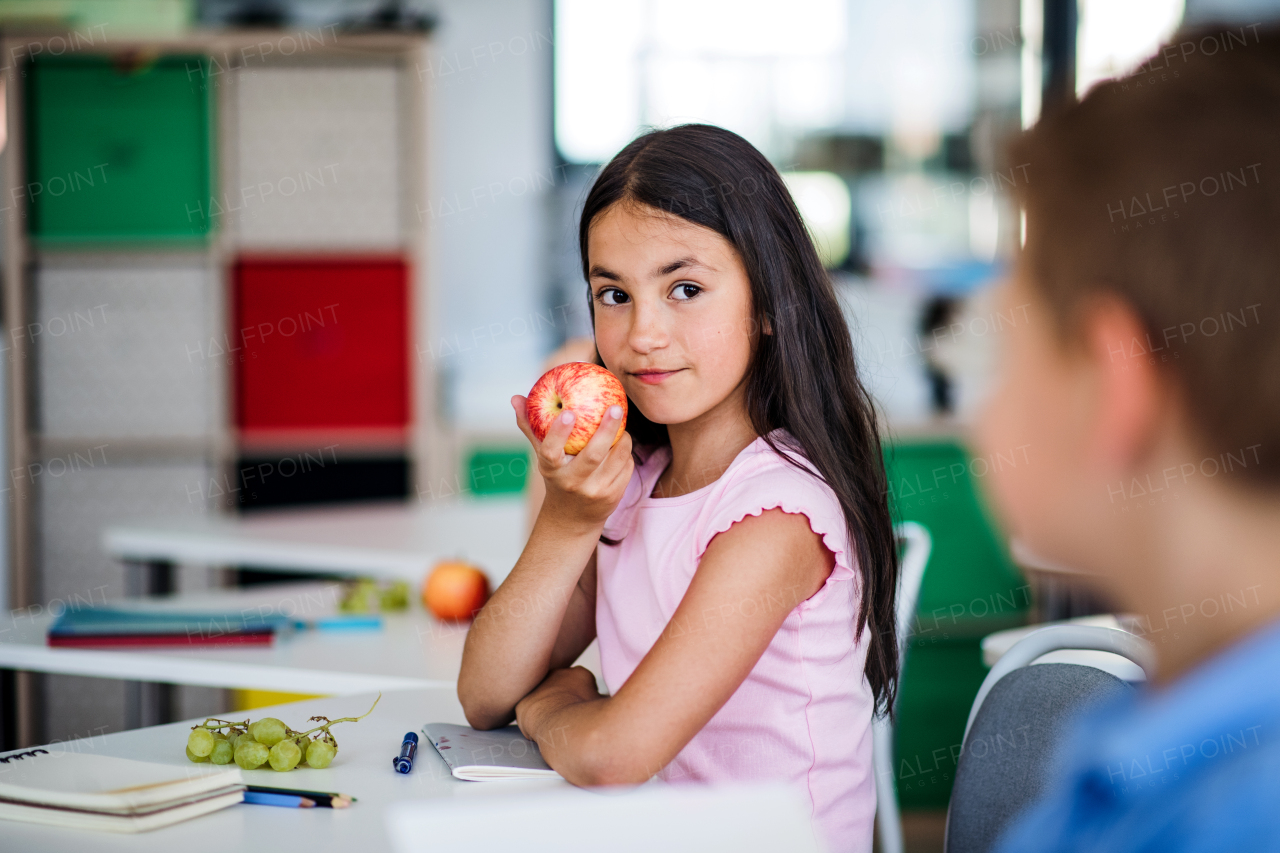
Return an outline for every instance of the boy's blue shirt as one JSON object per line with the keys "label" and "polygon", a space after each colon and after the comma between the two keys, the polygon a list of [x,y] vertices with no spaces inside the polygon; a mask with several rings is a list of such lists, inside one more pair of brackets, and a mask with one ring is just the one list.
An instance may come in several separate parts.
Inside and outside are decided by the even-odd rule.
{"label": "boy's blue shirt", "polygon": [[1234,645],[1167,688],[1135,691],[1084,716],[1065,743],[1062,780],[1006,832],[995,849],[1001,853],[1032,851],[1110,851],[1159,851],[1163,853],[1280,850],[1280,623],[1275,623]]}

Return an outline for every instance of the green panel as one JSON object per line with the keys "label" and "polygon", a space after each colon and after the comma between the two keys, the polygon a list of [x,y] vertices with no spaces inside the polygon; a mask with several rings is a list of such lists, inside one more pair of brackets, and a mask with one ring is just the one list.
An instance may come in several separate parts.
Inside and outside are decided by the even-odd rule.
{"label": "green panel", "polygon": [[1022,623],[1029,604],[1029,587],[1013,563],[976,491],[975,485],[992,467],[983,459],[973,459],[955,441],[894,444],[885,451],[891,505],[896,519],[917,521],[930,531],[933,547],[917,607],[918,635],[979,636]]}
{"label": "green panel", "polygon": [[[907,809],[946,808],[957,754],[970,707],[987,669],[981,663],[980,639],[989,633],[1025,623],[1030,603],[1029,588],[1010,558],[975,487],[992,466],[984,459],[972,459],[957,442],[903,442],[885,449],[894,518],[920,522],[931,534],[933,547],[920,594],[916,624],[903,675],[895,744],[900,803]],[[997,464],[1018,464],[1013,458]]]}
{"label": "green panel", "polygon": [[202,242],[209,230],[211,149],[209,106],[205,57],[174,55],[131,69],[120,68],[104,57],[39,58],[28,65],[27,78],[29,230],[43,244],[125,241]]}
{"label": "green panel", "polygon": [[530,464],[528,451],[522,448],[482,447],[473,450],[467,461],[466,479],[472,494],[481,495],[518,493],[524,490]]}
{"label": "green panel", "polygon": [[903,809],[946,809],[948,802],[965,725],[972,702],[987,672],[976,639],[944,640],[938,637],[935,643],[928,639],[911,642],[903,678],[895,732],[895,776],[900,804]]}

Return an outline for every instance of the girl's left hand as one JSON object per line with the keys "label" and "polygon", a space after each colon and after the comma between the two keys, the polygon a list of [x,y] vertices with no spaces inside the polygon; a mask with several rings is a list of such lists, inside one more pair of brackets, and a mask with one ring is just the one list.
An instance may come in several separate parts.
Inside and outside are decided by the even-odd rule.
{"label": "girl's left hand", "polygon": [[539,686],[517,703],[515,711],[517,723],[523,736],[537,742],[541,733],[539,723],[550,714],[566,706],[603,698],[598,691],[594,674],[583,666],[575,666],[552,671]]}

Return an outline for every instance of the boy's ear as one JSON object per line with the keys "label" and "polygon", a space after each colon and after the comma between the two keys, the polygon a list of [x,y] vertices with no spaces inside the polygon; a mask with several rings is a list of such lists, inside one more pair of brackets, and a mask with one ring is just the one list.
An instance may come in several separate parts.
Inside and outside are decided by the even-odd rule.
{"label": "boy's ear", "polygon": [[1128,303],[1114,297],[1105,297],[1098,300],[1085,311],[1083,330],[1088,353],[1097,382],[1095,430],[1092,443],[1106,467],[1127,469],[1139,465],[1156,440],[1162,410],[1167,408],[1168,386],[1153,359],[1147,330]]}

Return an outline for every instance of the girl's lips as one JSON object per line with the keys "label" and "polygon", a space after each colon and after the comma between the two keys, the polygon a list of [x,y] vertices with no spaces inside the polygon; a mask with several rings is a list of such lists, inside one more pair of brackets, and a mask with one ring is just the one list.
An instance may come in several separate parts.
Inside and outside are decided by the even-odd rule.
{"label": "girl's lips", "polygon": [[669,377],[675,375],[679,370],[672,371],[648,373],[638,373],[632,374],[645,384],[655,385],[660,383]]}

